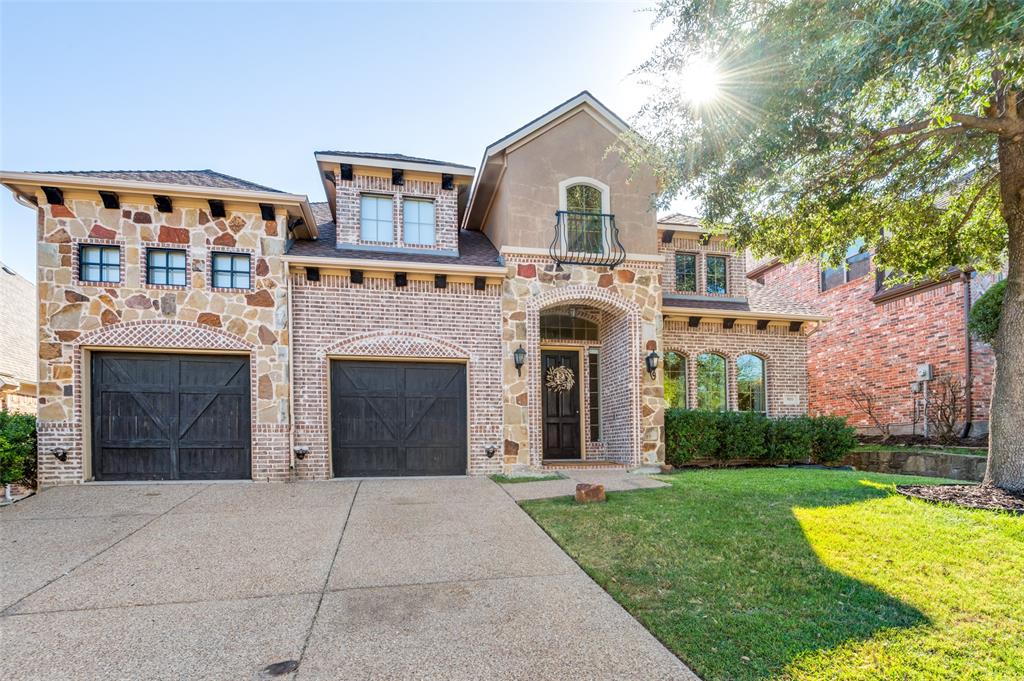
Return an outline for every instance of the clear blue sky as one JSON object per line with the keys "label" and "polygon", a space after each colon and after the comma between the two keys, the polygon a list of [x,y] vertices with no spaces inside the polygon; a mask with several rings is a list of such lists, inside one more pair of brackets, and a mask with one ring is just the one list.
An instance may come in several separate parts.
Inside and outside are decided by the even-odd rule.
{"label": "clear blue sky", "polygon": [[[394,152],[477,165],[486,145],[585,88],[622,116],[629,118],[644,100],[644,91],[629,74],[649,52],[657,38],[643,4],[525,3],[510,4],[188,3],[91,4],[20,3],[1,1],[0,10],[0,167],[6,170],[213,169],[287,191],[307,194],[312,201],[325,200],[312,155],[317,148]],[[35,216],[4,191],[0,205],[0,260],[34,280]]]}

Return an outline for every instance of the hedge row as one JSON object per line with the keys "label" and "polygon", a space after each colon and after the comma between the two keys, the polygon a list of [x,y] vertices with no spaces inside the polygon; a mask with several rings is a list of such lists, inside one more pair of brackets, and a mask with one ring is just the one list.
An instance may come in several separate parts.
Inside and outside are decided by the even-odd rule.
{"label": "hedge row", "polygon": [[847,424],[844,418],[834,416],[771,418],[752,412],[720,412],[680,409],[666,410],[666,462],[675,466],[681,466],[696,460],[710,460],[721,463],[739,460],[762,461],[766,463],[831,463],[839,461],[856,446],[855,429]]}
{"label": "hedge row", "polygon": [[36,420],[34,415],[8,412],[0,409],[0,485],[19,483],[34,484],[36,468]]}

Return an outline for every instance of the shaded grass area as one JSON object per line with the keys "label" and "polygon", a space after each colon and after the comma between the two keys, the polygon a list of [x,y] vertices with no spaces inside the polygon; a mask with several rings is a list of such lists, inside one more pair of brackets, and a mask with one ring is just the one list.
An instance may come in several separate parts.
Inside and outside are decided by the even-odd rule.
{"label": "shaded grass area", "polygon": [[704,679],[1024,679],[1024,518],[910,500],[895,494],[894,483],[937,482],[932,478],[804,469],[691,470],[661,477],[671,488],[608,494],[608,504],[579,506],[564,498],[524,502],[523,507],[605,589]]}
{"label": "shaded grass area", "polygon": [[489,475],[490,479],[499,484],[508,484],[534,482],[554,480],[562,480],[564,476],[555,474],[539,476],[515,476],[513,477],[500,474]]}
{"label": "shaded grass area", "polygon": [[979,448],[962,447],[954,446],[932,447],[925,447],[906,445],[861,444],[857,446],[855,450],[862,451],[873,451],[919,453],[946,454],[954,454],[987,457],[987,450]]}

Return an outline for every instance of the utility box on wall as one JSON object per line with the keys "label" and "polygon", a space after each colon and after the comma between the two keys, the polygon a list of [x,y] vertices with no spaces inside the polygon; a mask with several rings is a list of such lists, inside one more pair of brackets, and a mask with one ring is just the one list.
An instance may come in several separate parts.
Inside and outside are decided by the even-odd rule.
{"label": "utility box on wall", "polygon": [[933,374],[932,365],[927,363],[916,365],[916,377],[918,381],[929,381],[933,379]]}

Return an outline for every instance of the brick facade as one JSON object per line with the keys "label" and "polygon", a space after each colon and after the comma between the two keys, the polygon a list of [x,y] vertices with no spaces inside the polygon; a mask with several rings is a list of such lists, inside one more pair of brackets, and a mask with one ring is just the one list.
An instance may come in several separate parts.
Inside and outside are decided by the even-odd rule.
{"label": "brick facade", "polygon": [[[428,251],[456,251],[458,247],[458,195],[455,189],[448,190],[442,189],[439,175],[436,181],[406,178],[403,185],[394,185],[389,172],[386,176],[355,174],[352,180],[342,180],[339,174],[336,179],[337,245],[391,246]],[[392,243],[362,241],[360,234],[360,203],[362,194],[373,195],[384,195],[392,197],[392,217],[394,233]],[[435,209],[435,245],[408,244],[404,240],[402,201],[407,198],[421,198],[433,201]]]}
{"label": "brick facade", "polygon": [[469,391],[469,473],[475,474],[497,473],[501,468],[500,454],[488,459],[486,449],[492,445],[500,451],[502,423],[501,338],[500,316],[501,288],[491,283],[482,291],[475,290],[472,282],[449,281],[447,289],[435,289],[433,281],[410,280],[406,287],[396,288],[390,275],[373,276],[368,272],[363,284],[353,284],[348,275],[323,274],[318,282],[310,282],[300,273],[292,277],[294,344],[295,445],[310,448],[309,456],[295,464],[297,477],[319,479],[330,477],[331,454],[328,447],[330,404],[328,385],[329,362],[332,357],[404,358],[460,360],[466,362]]}
{"label": "brick facade", "polygon": [[[70,200],[64,205],[43,204],[40,208],[38,256],[39,342],[39,485],[80,482],[90,473],[86,456],[88,446],[86,358],[92,350],[114,349],[179,350],[218,350],[250,356],[253,479],[282,481],[288,477],[288,357],[287,304],[283,273],[284,240],[275,222],[263,220],[255,205],[252,212],[231,212],[225,219],[212,219],[205,209],[187,203],[163,214],[150,205],[123,204],[119,209],[105,209],[99,201]],[[253,260],[250,290],[212,290],[209,278],[210,253],[215,243],[224,245],[219,250],[248,253]],[[145,280],[145,247],[186,248],[187,254],[186,286],[149,285]],[[81,281],[78,257],[81,243],[116,244],[120,249],[120,282],[99,283]],[[67,460],[62,462],[52,455],[55,449],[68,450]]]}
{"label": "brick facade", "polygon": [[[680,232],[674,233],[671,242],[658,241],[658,252],[665,257],[662,273],[662,288],[666,295],[697,295],[713,297],[743,297],[747,295],[746,260],[744,254],[729,247],[724,238],[718,237],[703,239],[691,232]],[[696,294],[676,290],[676,253],[690,253],[695,254],[697,287]],[[707,272],[706,259],[707,255],[727,257],[727,290],[725,294],[713,294],[706,292]]]}
{"label": "brick facade", "polygon": [[701,322],[698,328],[690,328],[686,321],[671,319],[665,321],[663,337],[665,351],[675,351],[687,361],[688,405],[695,405],[697,385],[695,362],[698,355],[704,353],[718,354],[726,359],[728,409],[737,410],[736,358],[744,354],[753,354],[762,358],[764,362],[767,414],[772,417],[801,415],[807,413],[807,336],[799,332],[790,332],[785,325],[770,324],[765,330],[757,330],[754,324],[738,323],[731,329],[724,329],[721,322],[713,321]]}
{"label": "brick facade", "polygon": [[[818,263],[808,262],[777,266],[762,275],[767,288],[786,292],[789,297],[815,305],[830,320],[808,339],[808,395],[810,412],[844,415],[856,426],[871,430],[873,421],[850,401],[850,390],[861,387],[871,395],[880,418],[897,432],[921,431],[921,418],[915,418],[915,395],[911,390],[916,364],[931,363],[936,376],[950,376],[963,380],[966,357],[964,325],[964,285],[958,277],[926,289],[879,303],[871,301],[876,292],[876,278],[872,273],[821,293]],[[994,362],[991,347],[977,341],[971,341],[973,420],[982,432],[986,428]]]}

